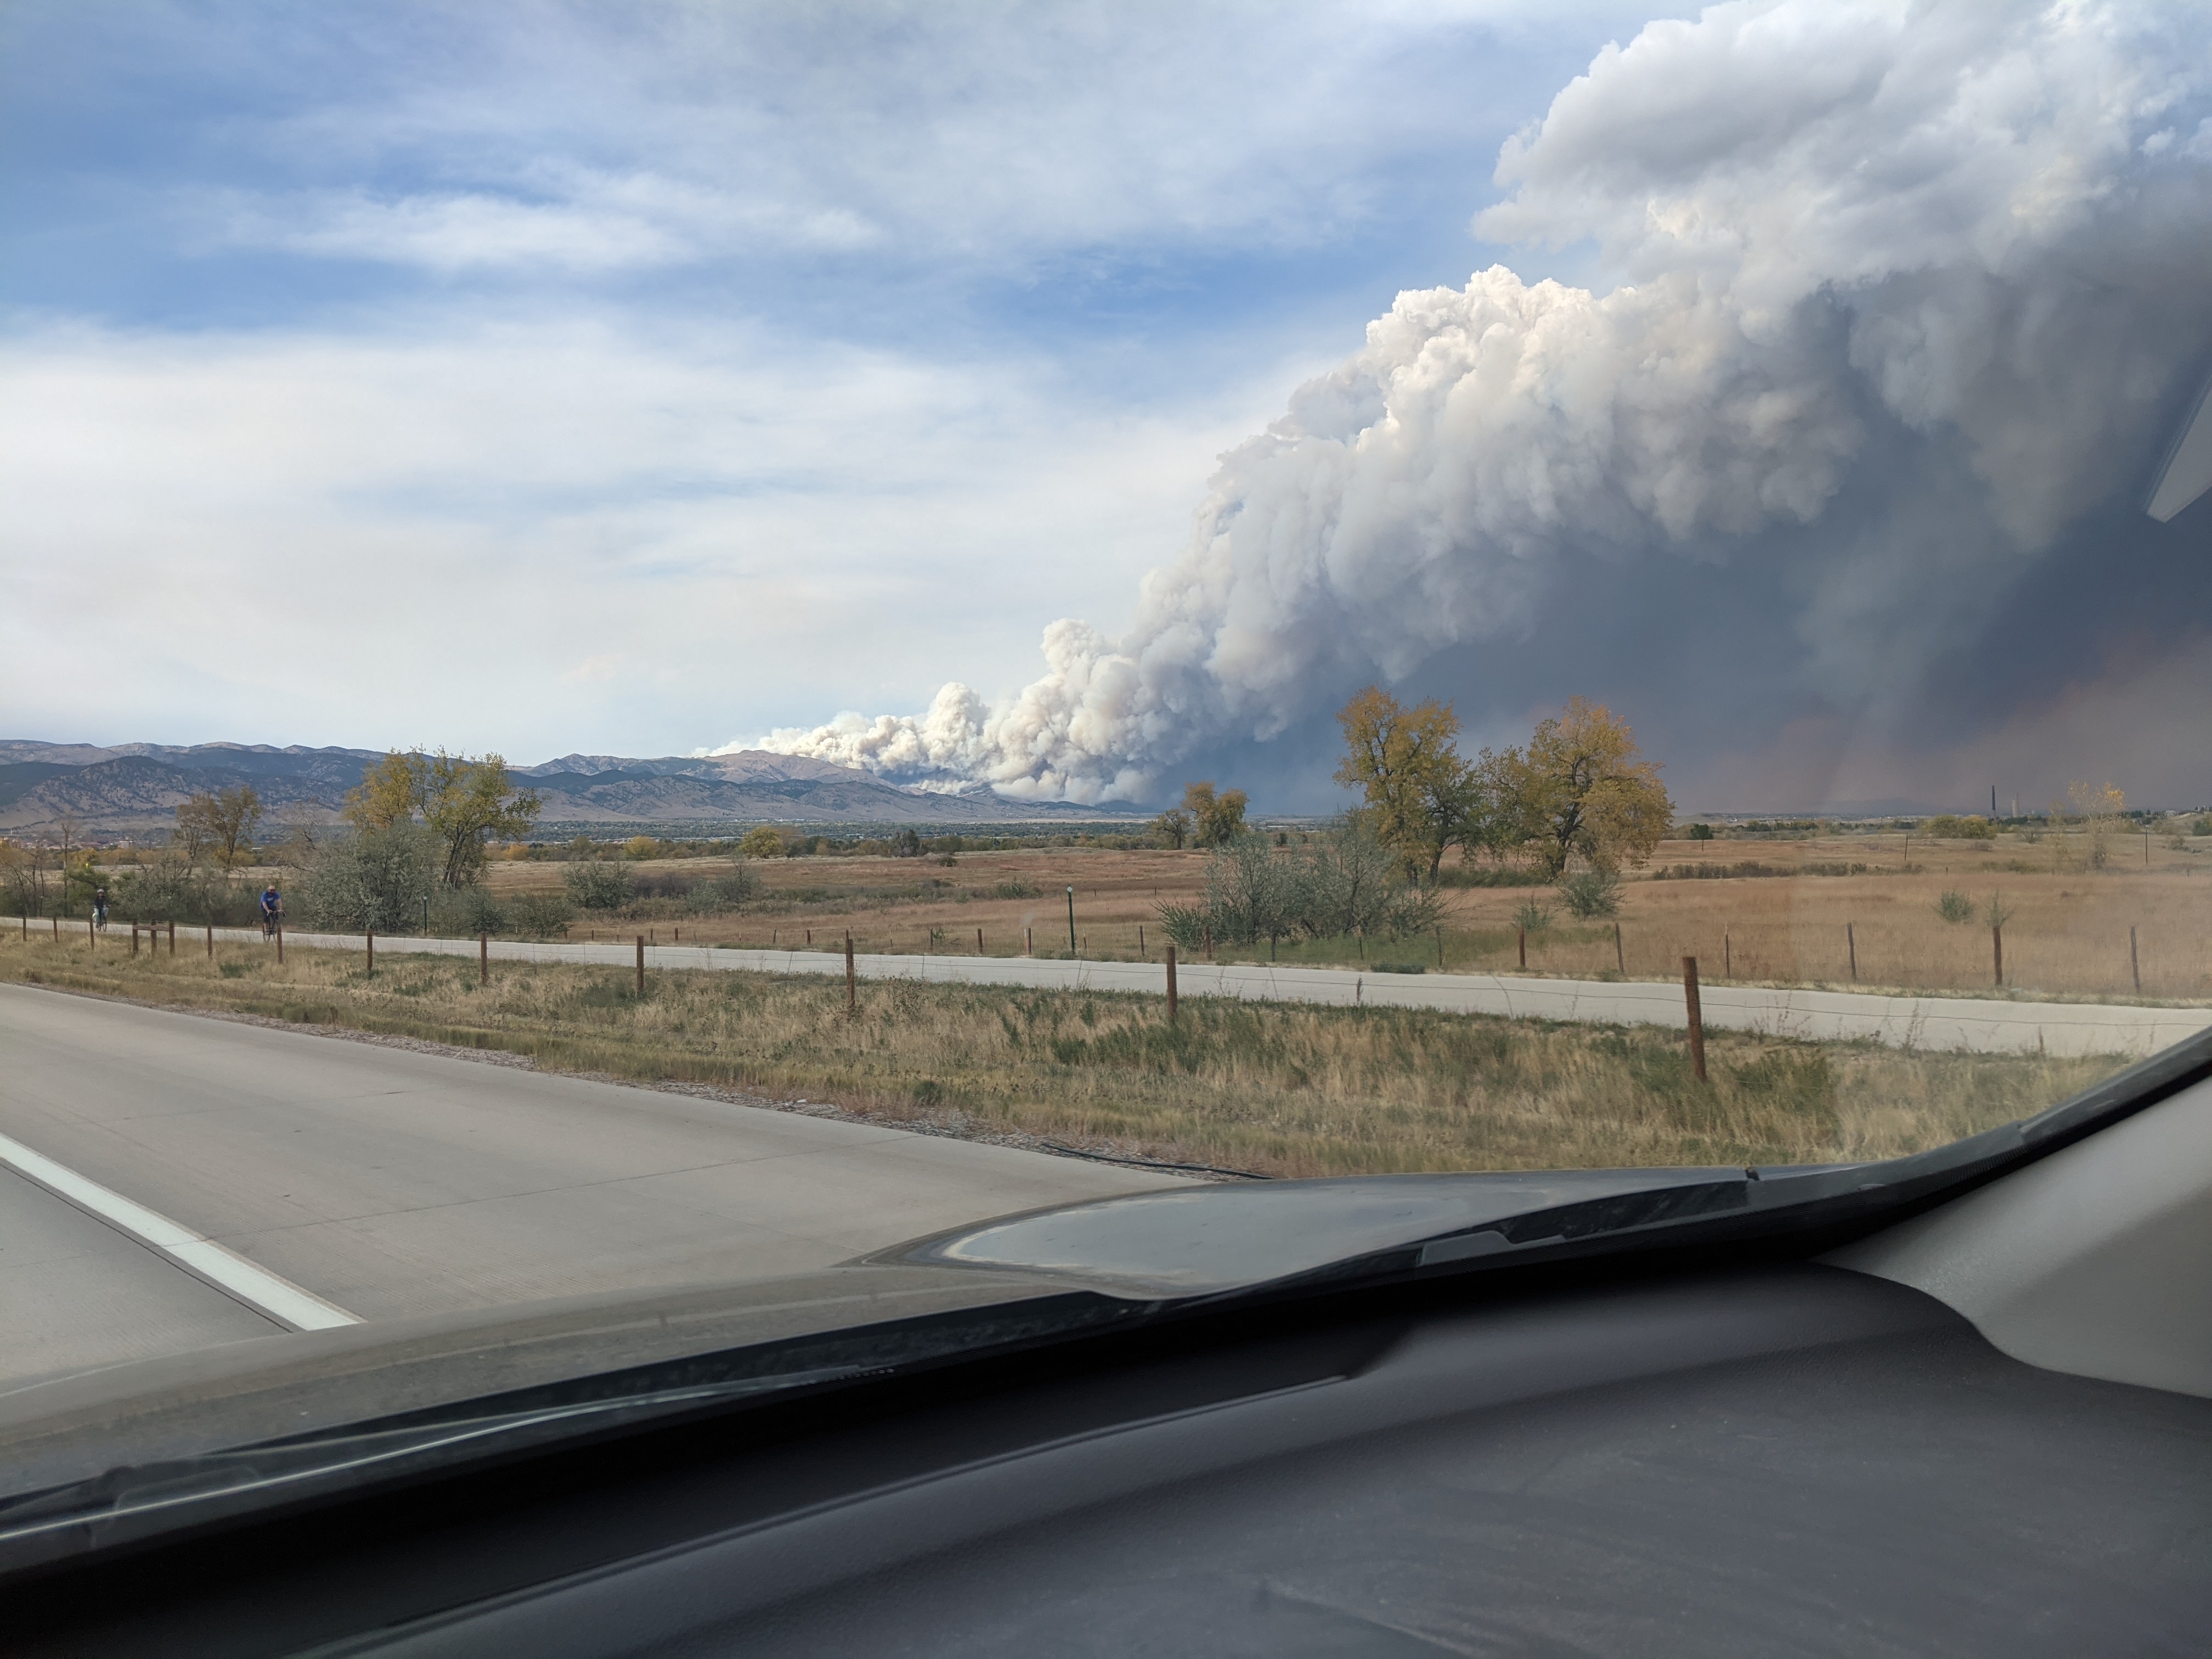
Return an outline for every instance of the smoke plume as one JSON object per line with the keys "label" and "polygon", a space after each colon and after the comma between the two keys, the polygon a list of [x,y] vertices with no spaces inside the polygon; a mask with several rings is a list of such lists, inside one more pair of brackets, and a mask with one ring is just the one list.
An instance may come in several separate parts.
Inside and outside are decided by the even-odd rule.
{"label": "smoke plume", "polygon": [[939,787],[981,781],[1011,795],[1089,801],[1147,799],[1193,755],[1290,730],[1368,679],[1402,680],[1443,650],[1526,638],[1573,603],[1568,568],[1637,571],[1659,562],[1781,568],[1802,673],[1846,703],[1909,689],[1960,629],[2098,506],[2146,488],[2178,410],[2193,407],[2212,346],[2212,128],[2206,15],[2128,3],[1949,4],[1788,0],[1720,6],[1606,50],[1499,158],[1504,200],[1475,223],[1487,240],[1528,248],[1593,246],[1620,284],[1602,294],[1487,268],[1463,288],[1404,292],[1347,362],[1296,391],[1282,419],[1224,457],[1179,558],[1145,578],[1135,627],[1119,641],[1073,619],[1044,630],[1045,675],[999,703],[953,683],[923,712],[776,732],[769,745]]}

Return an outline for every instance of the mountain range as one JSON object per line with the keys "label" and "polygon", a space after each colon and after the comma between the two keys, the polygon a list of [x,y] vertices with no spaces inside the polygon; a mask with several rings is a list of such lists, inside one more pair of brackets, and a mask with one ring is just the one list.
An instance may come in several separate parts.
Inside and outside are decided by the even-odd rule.
{"label": "mountain range", "polygon": [[[1139,808],[1016,800],[981,787],[951,795],[902,788],[862,771],[815,759],[750,750],[725,755],[647,759],[575,754],[510,770],[538,793],[541,827],[577,830],[672,827],[697,835],[757,823],[942,826],[1106,821],[1139,816]],[[173,828],[176,806],[195,793],[246,783],[256,788],[270,823],[328,823],[338,820],[343,799],[384,752],[362,749],[211,744],[179,746],[136,743],[107,746],[0,739],[0,834],[48,840],[67,829],[79,840],[154,839]]]}

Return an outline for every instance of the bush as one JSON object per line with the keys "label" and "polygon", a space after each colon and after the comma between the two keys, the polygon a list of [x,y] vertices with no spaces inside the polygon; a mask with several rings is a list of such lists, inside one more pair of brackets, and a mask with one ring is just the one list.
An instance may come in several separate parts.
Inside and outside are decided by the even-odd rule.
{"label": "bush", "polygon": [[1018,878],[999,882],[993,890],[995,897],[1004,900],[1033,899],[1041,896],[1041,890],[1029,882]]}
{"label": "bush", "polygon": [[111,886],[112,913],[122,921],[148,922],[210,922],[227,920],[222,912],[234,907],[230,883],[217,872],[195,869],[180,862],[159,864],[124,873]]}
{"label": "bush", "polygon": [[739,865],[728,873],[718,878],[700,881],[693,885],[686,896],[689,907],[695,915],[711,915],[741,908],[759,896],[762,884],[758,875],[748,866]]}
{"label": "bush", "polygon": [[1522,904],[1515,914],[1516,927],[1528,933],[1540,933],[1549,928],[1554,918],[1553,911],[1534,898]]}
{"label": "bush", "polygon": [[329,841],[318,848],[295,895],[294,915],[308,927],[349,932],[368,930],[394,933],[417,927],[443,864],[443,848],[438,837],[422,824],[402,823]]}
{"label": "bush", "polygon": [[1383,933],[1394,939],[1431,930],[1441,921],[1441,902],[1436,893],[1406,883],[1398,860],[1364,830],[1348,824],[1293,848],[1275,847],[1266,834],[1247,834],[1213,849],[1208,861],[1204,900],[1198,905],[1162,904],[1158,910],[1163,929],[1181,949],[1198,948],[1209,938],[1216,944],[1244,945],[1302,933],[1316,938]]}
{"label": "bush", "polygon": [[635,873],[611,862],[595,858],[568,864],[563,872],[567,896],[578,908],[585,910],[613,911],[629,903],[635,894]]}
{"label": "bush", "polygon": [[1975,907],[1972,900],[1961,891],[1946,890],[1935,902],[1934,908],[1941,919],[1949,923],[1963,923],[1972,919],[1975,912]]}
{"label": "bush", "polygon": [[1492,863],[1475,864],[1464,862],[1455,867],[1440,871],[1437,883],[1441,887],[1487,889],[1543,886],[1548,884],[1547,878],[1540,871],[1514,865]]}
{"label": "bush", "polygon": [[1582,921],[1613,917],[1619,912],[1620,881],[1617,874],[1603,870],[1593,870],[1561,877],[1556,885],[1570,913]]}
{"label": "bush", "polygon": [[508,921],[505,908],[483,886],[472,885],[463,889],[447,890],[433,904],[432,929],[441,934],[467,937],[481,933],[498,933],[506,931]]}
{"label": "bush", "polygon": [[1929,819],[1920,826],[1919,833],[1934,839],[1995,840],[1996,828],[1985,818],[1978,815],[1961,817],[1951,815],[1942,815]]}
{"label": "bush", "polygon": [[1687,838],[1693,841],[1711,841],[1714,837],[1714,830],[1709,823],[1696,823],[1688,826]]}
{"label": "bush", "polygon": [[518,895],[507,901],[505,908],[507,929],[514,933],[528,938],[550,939],[565,934],[574,917],[574,910],[564,896],[546,892]]}

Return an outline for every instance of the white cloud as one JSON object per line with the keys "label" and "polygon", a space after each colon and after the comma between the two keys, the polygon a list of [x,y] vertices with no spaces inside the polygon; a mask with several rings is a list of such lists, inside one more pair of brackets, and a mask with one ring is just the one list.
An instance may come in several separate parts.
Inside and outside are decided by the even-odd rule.
{"label": "white cloud", "polygon": [[524,757],[578,747],[692,746],[702,708],[744,708],[767,722],[860,696],[901,696],[948,648],[1015,678],[1021,620],[1073,590],[1109,607],[1187,514],[1186,482],[1245,416],[1218,406],[1181,423],[1080,405],[1013,363],[959,366],[697,325],[658,335],[613,322],[524,317],[424,327],[411,317],[382,337],[208,333],[189,337],[60,325],[18,337],[0,355],[0,492],[13,504],[1,542],[12,594],[0,623],[10,719],[23,730],[321,741],[440,741]]}

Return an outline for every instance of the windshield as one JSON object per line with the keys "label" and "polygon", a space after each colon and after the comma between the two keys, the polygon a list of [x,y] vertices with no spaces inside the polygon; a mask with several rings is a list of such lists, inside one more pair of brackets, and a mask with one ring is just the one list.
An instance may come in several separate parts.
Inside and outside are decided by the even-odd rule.
{"label": "windshield", "polygon": [[985,1344],[1045,1343],[1214,1297],[1695,1236],[1707,1247],[1860,1217],[2081,1131],[2120,1076],[2212,1029],[2212,795],[2201,736],[2212,678],[2212,22],[2194,8],[2115,3],[1969,9],[1763,0],[1679,14],[1628,8],[934,9],[9,8],[2,17],[7,720],[0,737],[0,1443],[48,1518],[157,1464],[196,1495],[596,1418],[842,1383]]}

